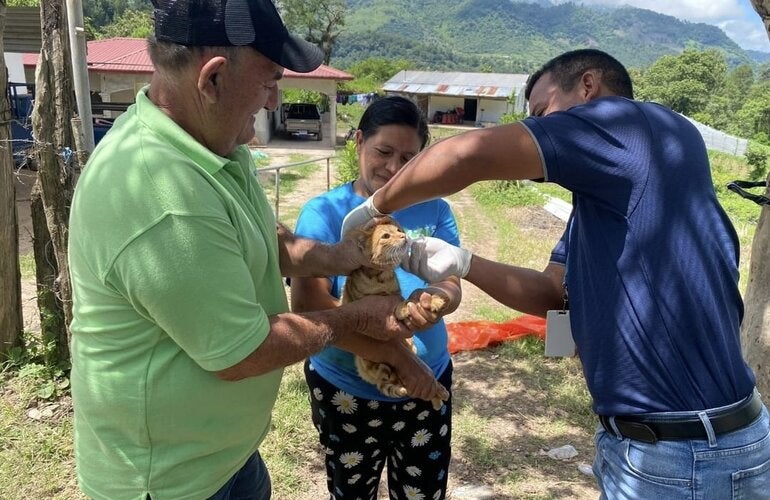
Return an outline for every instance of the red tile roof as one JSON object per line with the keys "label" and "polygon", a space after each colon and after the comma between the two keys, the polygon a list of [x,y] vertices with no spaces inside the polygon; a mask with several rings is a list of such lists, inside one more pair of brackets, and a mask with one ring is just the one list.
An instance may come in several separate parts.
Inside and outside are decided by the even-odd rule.
{"label": "red tile roof", "polygon": [[[139,38],[111,38],[113,39],[93,40],[87,42],[87,62],[89,71],[96,71],[104,73],[138,73],[151,74],[154,69],[147,50],[147,40]],[[353,80],[353,76],[343,71],[324,65],[309,73],[296,73],[288,69],[284,70],[284,78],[346,80]],[[23,66],[36,66],[39,54],[24,53],[23,58]]]}

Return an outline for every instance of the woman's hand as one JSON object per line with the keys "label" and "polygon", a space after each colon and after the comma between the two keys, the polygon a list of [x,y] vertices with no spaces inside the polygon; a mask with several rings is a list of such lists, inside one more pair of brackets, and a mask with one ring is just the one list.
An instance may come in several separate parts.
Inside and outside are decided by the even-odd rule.
{"label": "woman's hand", "polygon": [[405,324],[409,328],[415,330],[423,330],[435,324],[444,316],[456,310],[461,300],[461,290],[459,278],[449,278],[444,281],[425,288],[417,289],[411,293],[408,299],[401,305],[396,314]]}

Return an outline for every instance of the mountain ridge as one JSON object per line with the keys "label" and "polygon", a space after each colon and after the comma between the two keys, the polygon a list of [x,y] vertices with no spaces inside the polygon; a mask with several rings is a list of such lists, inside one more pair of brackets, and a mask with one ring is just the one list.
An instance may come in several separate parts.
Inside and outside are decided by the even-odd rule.
{"label": "mountain ridge", "polygon": [[629,67],[645,67],[664,55],[675,55],[688,48],[722,50],[730,68],[745,63],[755,67],[770,60],[770,53],[744,50],[716,26],[680,20],[671,16],[633,7],[584,6],[572,3],[554,4],[547,0],[533,2],[510,0],[424,0],[417,2],[406,0],[349,0],[347,19],[332,56],[332,64],[344,67],[367,57],[401,58],[412,61],[420,68],[434,70],[491,71],[511,73],[530,72],[555,55],[574,48],[587,47],[599,48],[612,54]]}

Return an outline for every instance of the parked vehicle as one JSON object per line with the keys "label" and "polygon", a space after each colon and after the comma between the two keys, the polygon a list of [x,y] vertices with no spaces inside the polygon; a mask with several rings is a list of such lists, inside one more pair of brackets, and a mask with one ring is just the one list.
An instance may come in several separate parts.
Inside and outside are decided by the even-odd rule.
{"label": "parked vehicle", "polygon": [[32,166],[28,160],[34,141],[32,135],[31,116],[34,92],[34,85],[9,82],[7,89],[7,97],[9,102],[11,118],[10,123],[10,128],[13,160],[16,167]]}
{"label": "parked vehicle", "polygon": [[284,120],[284,133],[301,137],[304,136],[313,135],[316,141],[322,140],[322,123],[320,114],[317,105],[310,103],[292,103],[285,105]]}
{"label": "parked vehicle", "polygon": [[[12,144],[12,152],[15,166],[18,168],[22,167],[35,168],[34,162],[30,161],[34,139],[32,132],[31,116],[34,103],[35,89],[35,83],[22,83],[8,82],[7,97],[9,102],[11,117],[10,121]],[[94,140],[97,145],[113,124],[113,119],[94,116],[93,121]],[[105,110],[120,111],[125,111],[131,103],[110,103],[92,102],[92,112],[101,112]]]}

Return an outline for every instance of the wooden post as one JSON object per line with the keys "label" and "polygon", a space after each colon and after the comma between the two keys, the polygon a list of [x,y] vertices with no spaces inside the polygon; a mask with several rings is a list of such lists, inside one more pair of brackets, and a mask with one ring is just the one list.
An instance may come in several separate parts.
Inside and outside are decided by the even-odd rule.
{"label": "wooden post", "polygon": [[[68,328],[71,321],[72,296],[67,255],[68,245],[68,219],[74,187],[74,154],[72,149],[74,142],[71,126],[73,99],[72,76],[69,61],[69,46],[66,27],[66,11],[62,0],[42,0],[40,4],[41,14],[42,47],[36,72],[36,101],[32,115],[33,134],[36,140],[35,152],[37,161],[40,187],[48,231],[50,235],[58,273],[54,283],[54,290],[65,319],[63,327]],[[68,332],[62,332],[57,338],[69,338]],[[57,346],[59,352],[68,352],[67,347]]]}
{"label": "wooden post", "polygon": [[44,351],[45,361],[48,365],[55,365],[57,361],[69,359],[67,330],[63,310],[58,301],[56,291],[56,280],[59,274],[57,262],[47,224],[41,193],[41,189],[39,179],[35,184],[31,193],[31,214],[33,229],[33,248],[36,265],[36,277],[37,301],[40,320],[41,336],[44,346],[53,346],[53,349]]}
{"label": "wooden post", "polygon": [[[15,181],[10,129],[10,109],[6,92],[0,99],[0,354],[8,353],[11,348],[22,345],[23,322],[21,300],[21,288],[18,246],[18,223],[15,199]],[[0,69],[5,67],[3,40],[2,35],[4,31],[6,8],[4,0],[0,5]],[[0,71],[0,87],[7,89],[7,71]]]}
{"label": "wooden post", "polygon": [[[766,402],[770,396],[770,210],[770,206],[763,206],[753,240],[748,284],[744,299],[745,305],[745,314],[741,330],[741,340],[744,356],[756,375],[758,389],[765,397]],[[770,37],[770,0],[752,0],[752,5],[763,21]],[[770,174],[767,178],[768,185],[765,195],[770,196]]]}
{"label": "wooden post", "polygon": [[[752,244],[751,261],[749,272],[749,279],[744,299],[745,303],[745,313],[741,330],[741,341],[745,358],[747,362],[754,371],[757,381],[757,387],[767,400],[770,396],[770,265],[770,206],[763,206]],[[766,191],[766,196],[770,196],[770,186]],[[767,182],[770,183],[770,175]]]}

